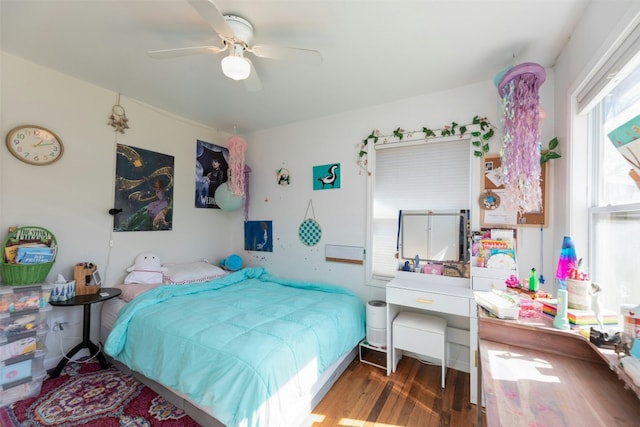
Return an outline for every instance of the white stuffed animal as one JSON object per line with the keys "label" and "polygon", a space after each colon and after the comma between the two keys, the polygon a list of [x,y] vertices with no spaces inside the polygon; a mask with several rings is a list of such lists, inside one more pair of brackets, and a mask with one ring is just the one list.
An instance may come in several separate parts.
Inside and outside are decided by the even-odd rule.
{"label": "white stuffed animal", "polygon": [[136,257],[134,265],[133,265],[126,270],[130,273],[126,277],[124,281],[125,284],[139,283],[148,284],[163,283],[163,273],[167,271],[167,268],[162,266],[160,259],[155,253],[142,252]]}

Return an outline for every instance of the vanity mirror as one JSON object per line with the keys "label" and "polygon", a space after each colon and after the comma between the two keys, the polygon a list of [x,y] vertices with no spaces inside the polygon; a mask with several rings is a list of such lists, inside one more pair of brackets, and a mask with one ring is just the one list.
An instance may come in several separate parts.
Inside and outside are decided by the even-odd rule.
{"label": "vanity mirror", "polygon": [[469,226],[469,210],[442,210],[434,211],[424,210],[420,211],[414,210],[401,211],[399,217],[399,224],[398,243],[399,257],[403,260],[414,260],[417,254],[420,261],[442,262],[446,261],[469,262],[468,248]]}

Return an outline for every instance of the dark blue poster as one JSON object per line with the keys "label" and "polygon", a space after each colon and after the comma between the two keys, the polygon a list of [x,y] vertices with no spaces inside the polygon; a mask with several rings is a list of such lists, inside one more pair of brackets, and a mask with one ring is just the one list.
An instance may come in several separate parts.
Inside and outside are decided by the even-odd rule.
{"label": "dark blue poster", "polygon": [[114,207],[123,211],[114,216],[114,231],[143,231],[172,230],[172,217],[174,177],[174,157],[172,156],[126,145],[118,144],[117,150],[115,186],[115,202]]}
{"label": "dark blue poster", "polygon": [[244,226],[245,234],[245,250],[258,251],[273,252],[272,221],[247,221]]}

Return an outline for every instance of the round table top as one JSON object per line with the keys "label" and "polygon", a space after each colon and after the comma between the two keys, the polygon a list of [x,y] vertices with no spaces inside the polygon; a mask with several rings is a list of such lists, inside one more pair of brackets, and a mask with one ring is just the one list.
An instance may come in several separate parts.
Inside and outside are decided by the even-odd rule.
{"label": "round table top", "polygon": [[88,305],[105,301],[116,297],[121,294],[121,290],[116,288],[110,288],[104,287],[100,288],[99,292],[95,294],[82,295],[78,295],[68,300],[62,301],[49,301],[49,304],[53,306],[69,306]]}

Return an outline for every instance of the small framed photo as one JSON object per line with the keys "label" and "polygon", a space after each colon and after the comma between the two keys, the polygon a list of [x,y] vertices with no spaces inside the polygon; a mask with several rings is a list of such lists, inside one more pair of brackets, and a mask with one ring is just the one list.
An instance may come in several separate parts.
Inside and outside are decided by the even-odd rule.
{"label": "small framed photo", "polygon": [[101,286],[102,280],[99,272],[97,269],[92,273],[93,283],[91,284]]}

